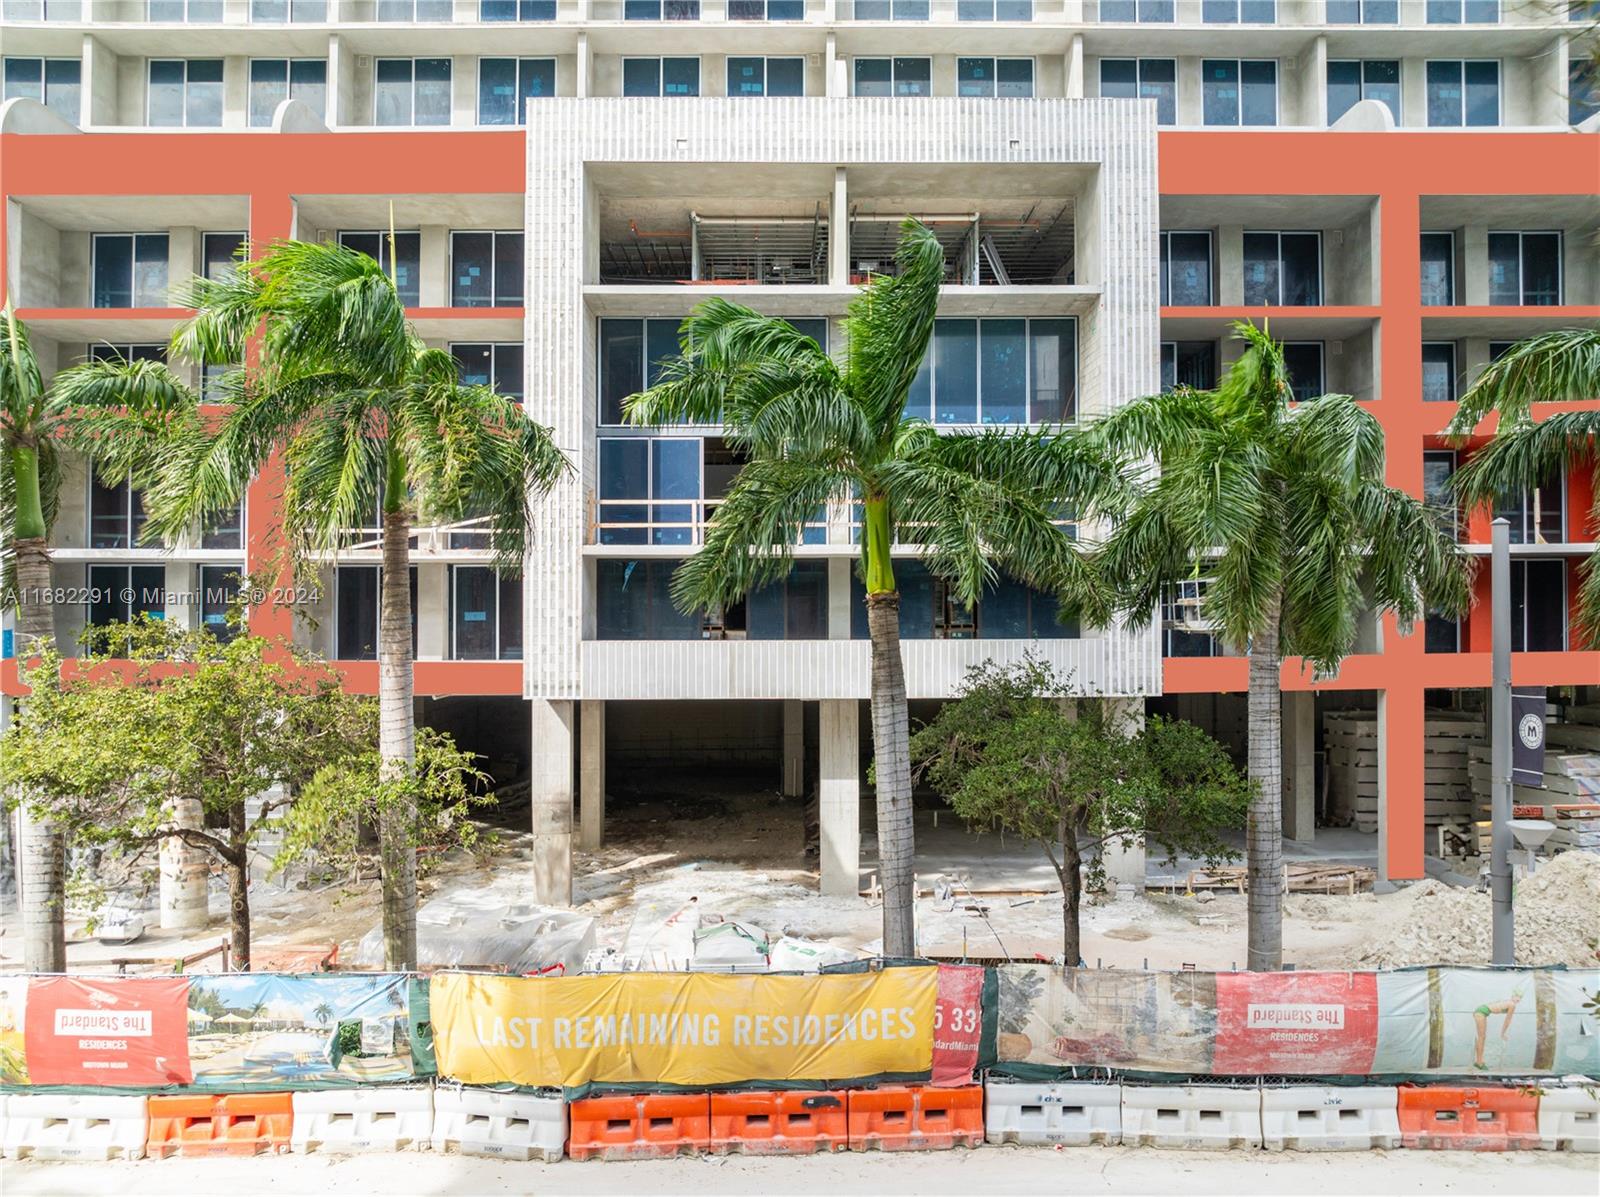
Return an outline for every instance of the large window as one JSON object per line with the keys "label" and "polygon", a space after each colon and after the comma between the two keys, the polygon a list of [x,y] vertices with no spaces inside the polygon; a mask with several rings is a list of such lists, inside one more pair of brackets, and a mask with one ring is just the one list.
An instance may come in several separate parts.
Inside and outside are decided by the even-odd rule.
{"label": "large window", "polygon": [[[417,307],[420,302],[420,233],[416,231],[400,231],[393,235],[395,259],[393,273],[396,278],[398,291],[405,307]],[[376,260],[385,272],[390,272],[390,234],[386,231],[340,231],[339,243],[345,247],[368,255]]]}
{"label": "large window", "polygon": [[1210,341],[1166,341],[1161,344],[1161,384],[1163,393],[1181,387],[1197,390],[1212,390],[1217,386],[1216,345]]}
{"label": "large window", "polygon": [[521,306],[523,299],[523,233],[519,231],[453,231],[451,235],[451,307],[500,307]]}
{"label": "large window", "polygon": [[1162,231],[1159,237],[1159,301],[1162,306],[1208,306],[1212,304],[1212,234],[1208,231]]}
{"label": "large window", "polygon": [[[339,660],[377,660],[381,590],[381,569],[377,566],[338,566],[334,571],[335,639],[333,658]],[[410,595],[412,654],[414,658],[417,645],[417,570],[414,565],[410,569]]]}
{"label": "large window", "polygon": [[552,58],[480,58],[478,62],[479,76],[478,123],[482,125],[519,125],[526,122],[526,101],[532,98],[550,97],[556,95],[556,60]]}
{"label": "large window", "polygon": [[804,96],[804,63],[803,57],[741,57],[729,56],[726,61],[727,77],[727,96]]}
{"label": "large window", "polygon": [[453,20],[454,0],[377,0],[376,19],[381,22],[449,22]]}
{"label": "large window", "polygon": [[95,565],[88,566],[87,576],[89,600],[86,606],[86,621],[90,626],[103,628],[113,623],[127,623],[146,613],[160,619],[165,616],[166,600],[166,569],[164,565]]}
{"label": "large window", "polygon": [[1263,232],[1245,232],[1243,241],[1244,304],[1251,306],[1313,306],[1322,304],[1321,234],[1317,232]]}
{"label": "large window", "polygon": [[147,0],[146,11],[148,21],[152,23],[205,23],[220,24],[223,20],[224,0]]}
{"label": "large window", "polygon": [[326,109],[326,59],[252,59],[250,65],[249,121],[252,127],[270,126],[278,106],[287,99],[301,100],[319,114],[324,114]]}
{"label": "large window", "polygon": [[1569,124],[1576,126],[1581,124],[1600,111],[1600,83],[1597,79],[1596,63],[1588,57],[1575,55],[1569,64],[1568,96],[1569,102]]}
{"label": "large window", "polygon": [[957,19],[962,21],[1032,22],[1034,9],[1033,0],[957,0]]}
{"label": "large window", "polygon": [[148,124],[157,127],[221,127],[223,111],[223,59],[151,59],[148,63]]}
{"label": "large window", "polygon": [[853,12],[855,20],[868,21],[926,21],[929,16],[929,0],[854,0]]}
{"label": "large window", "polygon": [[1285,367],[1290,383],[1292,397],[1295,402],[1304,402],[1326,393],[1325,362],[1324,344],[1320,341],[1284,341],[1282,345]]}
{"label": "large window", "polygon": [[1099,0],[1099,20],[1105,22],[1173,23],[1175,19],[1175,0]]}
{"label": "large window", "polygon": [[1496,305],[1553,306],[1562,303],[1562,234],[1558,232],[1519,232],[1491,231],[1488,235],[1489,302]]}
{"label": "large window", "polygon": [[1100,63],[1100,95],[1105,98],[1147,98],[1156,100],[1158,125],[1170,126],[1176,124],[1176,59],[1102,59]]}
{"label": "large window", "polygon": [[1423,455],[1423,500],[1440,524],[1453,539],[1459,539],[1461,530],[1460,507],[1449,484],[1456,467],[1456,453],[1452,450],[1426,450]]}
{"label": "large window", "polygon": [[539,21],[554,21],[557,15],[557,0],[480,0],[480,20],[486,22]]}
{"label": "large window", "polygon": [[694,543],[696,527],[702,522],[702,440],[689,437],[603,438],[599,441],[598,523],[600,544],[688,545]]}
{"label": "large window", "polygon": [[1500,18],[1500,0],[1426,0],[1426,19],[1429,24],[1499,23]]}
{"label": "large window", "polygon": [[804,19],[805,0],[728,0],[728,20],[759,21],[799,21]]}
{"label": "large window", "polygon": [[497,394],[521,402],[524,397],[523,346],[521,342],[477,343],[452,343],[450,349],[457,362],[462,382],[468,385],[491,386]]}
{"label": "large window", "polygon": [[5,57],[4,62],[3,99],[24,98],[35,99],[74,125],[81,121],[81,65],[78,59],[57,58]]}
{"label": "large window", "polygon": [[1491,127],[1500,124],[1500,63],[1492,60],[1433,60],[1426,63],[1427,118],[1429,127]]}
{"label": "large window", "polygon": [[699,96],[700,60],[694,57],[630,57],[623,60],[623,95],[632,97],[687,96]]}
{"label": "large window", "polygon": [[1455,303],[1455,258],[1454,235],[1449,232],[1423,232],[1421,236],[1421,303],[1426,306],[1449,306]]}
{"label": "large window", "polygon": [[1203,121],[1206,126],[1271,126],[1277,124],[1277,62],[1272,60],[1205,59],[1202,64],[1202,101]]}
{"label": "large window", "polygon": [[1331,60],[1327,67],[1327,119],[1331,125],[1361,100],[1376,100],[1387,105],[1397,125],[1401,120],[1401,66],[1399,60],[1372,60]]}
{"label": "large window", "polygon": [[451,567],[451,658],[459,660],[520,660],[522,656],[523,587],[521,577],[501,577],[489,567],[456,565]]}
{"label": "large window", "polygon": [[1203,603],[1211,579],[1189,578],[1173,583],[1164,590],[1162,598],[1163,654],[1167,657],[1212,657],[1221,655],[1220,643],[1203,615]]}
{"label": "large window", "polygon": [[645,389],[658,380],[662,361],[677,357],[680,351],[678,339],[679,319],[633,319],[607,318],[601,320],[599,340],[600,422],[607,425],[623,424],[622,403],[628,396]]}
{"label": "large window", "polygon": [[166,358],[166,345],[159,343],[116,343],[100,342],[88,346],[87,360],[93,362],[101,361],[128,362],[147,361],[164,362]]}
{"label": "large window", "polygon": [[89,500],[88,547],[95,549],[130,549],[140,547],[140,540],[146,520],[142,494],[125,481],[107,486],[96,473],[89,479]]}
{"label": "large window", "polygon": [[1494,517],[1506,519],[1510,525],[1510,541],[1514,544],[1557,544],[1567,541],[1565,513],[1563,474],[1557,471],[1546,476],[1539,485],[1500,499],[1494,504]]}
{"label": "large window", "polygon": [[197,573],[200,595],[199,610],[201,626],[212,633],[217,639],[225,643],[232,640],[241,629],[229,623],[228,615],[239,593],[239,569],[235,566],[200,566]]}
{"label": "large window", "polygon": [[[79,22],[83,16],[82,0],[3,0],[0,4],[0,16],[9,21],[52,21]],[[211,0],[216,4],[221,0]]]}
{"label": "large window", "polygon": [[1034,59],[1025,58],[960,57],[957,61],[957,90],[959,96],[990,98],[1032,98],[1034,91]]}
{"label": "large window", "polygon": [[929,352],[910,389],[906,413],[947,425],[1067,424],[1076,418],[1076,321],[1071,318],[1019,318],[937,318]]}
{"label": "large window", "polygon": [[703,637],[702,617],[699,613],[685,614],[677,610],[670,595],[671,576],[679,561],[659,558],[638,560],[602,559],[596,562],[596,634],[600,640],[678,640],[699,639]]}
{"label": "large window", "polygon": [[[1004,575],[983,591],[975,607],[961,602],[950,585],[915,560],[896,560],[894,569],[901,600],[900,619],[901,639],[1070,639],[1078,637],[1077,625],[1058,621],[1055,597],[1031,589]],[[852,639],[867,639],[868,633],[864,587],[856,571],[852,571]]]}
{"label": "large window", "polygon": [[624,19],[631,21],[698,20],[700,16],[700,0],[624,0]]}
{"label": "large window", "polygon": [[1276,17],[1276,0],[1201,0],[1202,23],[1240,24],[1274,24]]}
{"label": "large window", "polygon": [[927,96],[932,94],[931,81],[931,59],[923,57],[864,58],[859,57],[854,60],[855,96]]}
{"label": "large window", "polygon": [[206,232],[202,238],[202,277],[212,280],[220,280],[232,276],[238,266],[240,254],[247,242],[247,235],[242,232]]}
{"label": "large window", "polygon": [[382,58],[375,60],[374,121],[377,126],[437,126],[450,124],[452,63],[450,58]]}
{"label": "large window", "polygon": [[1325,19],[1330,24],[1398,24],[1399,0],[1325,0]]}
{"label": "large window", "polygon": [[163,307],[167,304],[169,239],[166,233],[142,233],[138,234],[94,234],[92,238],[92,306],[98,308],[144,308]]}
{"label": "large window", "polygon": [[1561,652],[1566,650],[1567,597],[1566,592],[1566,562],[1561,559],[1524,559],[1511,561],[1512,650],[1518,652]]}
{"label": "large window", "polygon": [[327,21],[329,16],[329,0],[251,0],[250,11],[250,21],[257,23],[322,23]]}
{"label": "large window", "polygon": [[213,513],[205,519],[201,532],[200,547],[207,550],[241,550],[244,546],[244,508],[242,503],[235,503],[229,507]]}
{"label": "large window", "polygon": [[1423,342],[1422,347],[1422,396],[1425,402],[1454,402],[1457,397],[1457,368],[1456,345],[1450,341],[1437,342]]}

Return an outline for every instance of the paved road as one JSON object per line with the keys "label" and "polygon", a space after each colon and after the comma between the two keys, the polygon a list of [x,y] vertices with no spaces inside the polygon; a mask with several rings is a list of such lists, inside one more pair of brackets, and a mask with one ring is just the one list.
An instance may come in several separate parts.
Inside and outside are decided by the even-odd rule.
{"label": "paved road", "polygon": [[1491,1194],[1594,1197],[1600,1190],[1600,1156],[1540,1153],[1491,1154],[1403,1152],[1328,1155],[1250,1152],[1172,1152],[1127,1148],[1029,1149],[1010,1147],[965,1151],[758,1159],[742,1157],[608,1164],[571,1162],[548,1166],[423,1153],[358,1157],[312,1156],[97,1164],[5,1164],[0,1167],[0,1191],[8,1197],[126,1197],[188,1195],[376,1194],[385,1197],[494,1194],[695,1194],[825,1195],[954,1194],[963,1197],[993,1193],[1218,1195],[1240,1197],[1335,1193],[1382,1194]]}

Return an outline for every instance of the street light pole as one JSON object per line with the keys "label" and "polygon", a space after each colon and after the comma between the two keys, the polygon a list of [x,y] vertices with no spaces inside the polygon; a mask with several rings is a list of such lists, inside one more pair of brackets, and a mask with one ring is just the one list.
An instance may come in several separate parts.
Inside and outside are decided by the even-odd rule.
{"label": "street light pole", "polygon": [[1511,766],[1512,762],[1511,625],[1509,537],[1510,525],[1505,518],[1496,518],[1492,524],[1491,581],[1492,677],[1490,714],[1491,754],[1491,859],[1489,877],[1492,906],[1492,965],[1509,967],[1515,963],[1513,902],[1510,864],[1512,800]]}

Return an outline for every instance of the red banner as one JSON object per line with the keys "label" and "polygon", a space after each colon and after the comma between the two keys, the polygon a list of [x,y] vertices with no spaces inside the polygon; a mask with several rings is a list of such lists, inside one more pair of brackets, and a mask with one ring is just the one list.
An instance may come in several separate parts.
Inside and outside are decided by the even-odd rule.
{"label": "red banner", "polygon": [[934,1086],[958,1086],[970,1084],[977,1064],[982,1028],[982,995],[985,970],[980,966],[940,964],[938,974],[931,1080]]}
{"label": "red banner", "polygon": [[26,1057],[31,1084],[39,1085],[162,1086],[193,1082],[187,1039],[188,978],[112,978],[94,980],[65,977],[33,978],[29,984],[25,1030]]}
{"label": "red banner", "polygon": [[1376,975],[1369,973],[1323,972],[1238,973],[1216,973],[1217,1026],[1212,1072],[1218,1074],[1332,1075],[1370,1073],[1377,1044],[1378,1004]]}

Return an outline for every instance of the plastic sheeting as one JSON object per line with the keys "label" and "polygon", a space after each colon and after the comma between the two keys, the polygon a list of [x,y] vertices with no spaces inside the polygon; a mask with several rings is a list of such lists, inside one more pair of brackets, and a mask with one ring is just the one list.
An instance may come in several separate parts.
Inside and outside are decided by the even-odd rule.
{"label": "plastic sheeting", "polygon": [[[596,945],[594,919],[568,911],[528,904],[509,905],[492,890],[468,890],[440,894],[419,908],[417,921],[418,959],[427,967],[492,968],[520,974],[575,974],[581,970],[585,957]],[[376,927],[361,939],[357,954],[362,961],[383,960],[382,927]]]}

